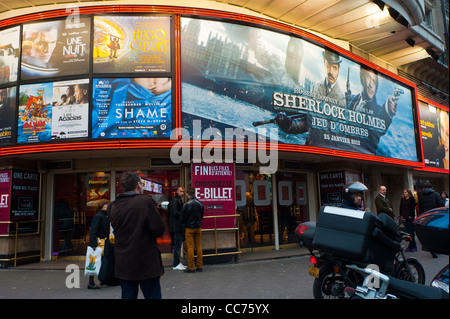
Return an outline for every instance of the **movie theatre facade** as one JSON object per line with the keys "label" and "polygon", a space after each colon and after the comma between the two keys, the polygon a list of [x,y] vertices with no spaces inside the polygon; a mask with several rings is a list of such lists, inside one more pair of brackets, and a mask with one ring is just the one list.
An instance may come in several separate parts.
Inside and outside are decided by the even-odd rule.
{"label": "movie theatre facade", "polygon": [[[315,35],[280,23],[254,16],[222,11],[171,6],[136,6],[116,5],[58,9],[0,20],[0,260],[5,264],[35,260],[67,259],[85,255],[92,217],[97,213],[100,199],[114,200],[121,191],[120,178],[128,170],[138,171],[145,183],[145,192],[155,199],[161,216],[167,221],[168,203],[179,186],[195,186],[198,198],[206,205],[203,223],[203,246],[206,256],[236,256],[266,247],[271,250],[295,246],[294,229],[301,222],[316,219],[320,206],[340,204],[342,186],[348,181],[363,181],[369,188],[363,208],[375,211],[374,199],[380,185],[386,185],[397,215],[402,188],[419,188],[428,179],[437,190],[448,190],[448,108],[418,96],[415,84]],[[171,254],[171,236],[168,230],[158,241],[161,252]]]}

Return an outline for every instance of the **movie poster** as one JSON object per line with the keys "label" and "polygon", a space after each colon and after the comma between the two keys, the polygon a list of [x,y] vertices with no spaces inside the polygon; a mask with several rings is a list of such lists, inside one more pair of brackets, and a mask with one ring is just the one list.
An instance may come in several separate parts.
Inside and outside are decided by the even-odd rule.
{"label": "movie poster", "polygon": [[[204,216],[234,215],[236,206],[235,203],[235,183],[234,164],[210,163],[212,164],[202,163],[192,163],[192,184],[195,189],[196,198],[204,204]],[[230,228],[235,227],[235,217],[224,217],[222,218],[217,218],[217,228]],[[205,218],[202,222],[202,229],[214,229],[214,219]]]}
{"label": "movie poster", "polygon": [[425,166],[435,168],[449,169],[449,112],[438,108],[425,102],[419,101],[420,122]]}
{"label": "movie poster", "polygon": [[188,18],[181,18],[182,120],[182,126],[192,131],[194,120],[201,120],[203,130],[210,127],[219,130],[223,137],[225,128],[238,128],[257,133],[260,128],[266,129],[268,137],[270,129],[278,129],[278,143],[312,146],[394,158],[413,161],[417,161],[417,155],[413,109],[414,89],[332,51],[302,39],[271,31],[242,25]]}
{"label": "movie poster", "polygon": [[56,139],[86,137],[88,136],[89,110],[88,98],[89,94],[89,86],[88,79],[76,80],[23,85],[20,87],[17,143],[22,143],[45,142]]}
{"label": "movie poster", "polygon": [[0,31],[0,84],[4,84],[12,82],[17,81],[18,68],[19,48],[19,40],[20,32],[19,34],[20,27],[12,27],[14,28],[7,29]]}
{"label": "movie poster", "polygon": [[171,72],[171,52],[170,48],[171,38],[171,17],[151,15],[143,16],[98,16],[94,17],[94,46],[93,51],[94,73],[145,72]]}
{"label": "movie poster", "polygon": [[16,92],[16,87],[6,88],[0,89],[0,145],[5,144],[9,144],[13,142],[12,140],[15,128],[15,118],[16,110],[15,112]]}
{"label": "movie poster", "polygon": [[30,79],[46,77],[81,74],[89,72],[90,36],[90,18],[88,18],[73,19],[50,21],[28,24],[23,25],[22,52],[21,69],[22,75],[22,79]]}
{"label": "movie poster", "polygon": [[89,106],[88,102],[89,96],[89,79],[82,79],[80,80],[74,80],[58,82],[54,82],[53,91],[52,124],[52,134],[51,139],[58,139],[77,138],[88,137],[89,117]]}
{"label": "movie poster", "polygon": [[92,133],[92,138],[151,138],[170,137],[172,126],[172,82],[171,78],[103,78],[99,79],[94,79],[93,88]]}

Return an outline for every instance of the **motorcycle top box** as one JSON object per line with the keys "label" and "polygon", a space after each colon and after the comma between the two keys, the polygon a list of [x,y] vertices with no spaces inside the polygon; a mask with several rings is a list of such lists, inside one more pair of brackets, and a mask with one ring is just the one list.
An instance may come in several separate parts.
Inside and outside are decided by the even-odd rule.
{"label": "motorcycle top box", "polygon": [[376,264],[382,270],[390,270],[393,266],[393,261],[397,252],[401,249],[399,241],[396,222],[384,213],[377,217],[373,213],[330,206],[321,207],[316,226],[316,230],[313,241],[314,248],[340,257],[370,264]]}

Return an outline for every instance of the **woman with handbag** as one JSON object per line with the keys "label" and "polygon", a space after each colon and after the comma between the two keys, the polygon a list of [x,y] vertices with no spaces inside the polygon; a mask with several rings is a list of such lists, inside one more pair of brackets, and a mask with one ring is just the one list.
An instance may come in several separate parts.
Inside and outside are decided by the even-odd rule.
{"label": "woman with handbag", "polygon": [[[110,231],[110,226],[109,217],[107,214],[107,210],[110,200],[103,199],[98,202],[98,208],[99,210],[92,220],[90,234],[89,246],[95,249],[98,246],[104,246],[106,238],[108,238]],[[94,281],[94,276],[89,275],[88,289],[99,289],[99,286],[96,285]]]}

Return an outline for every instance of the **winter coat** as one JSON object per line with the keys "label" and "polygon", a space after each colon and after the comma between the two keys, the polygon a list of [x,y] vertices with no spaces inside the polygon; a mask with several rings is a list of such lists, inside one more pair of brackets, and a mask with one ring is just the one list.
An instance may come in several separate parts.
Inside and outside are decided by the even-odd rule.
{"label": "winter coat", "polygon": [[402,198],[400,202],[400,215],[405,219],[412,218],[416,217],[415,216],[416,209],[415,211],[416,204],[415,200],[413,196],[412,196],[407,199],[406,198]]}
{"label": "winter coat", "polygon": [[201,221],[203,218],[204,209],[203,204],[194,197],[190,197],[188,202],[183,206],[182,215],[182,222],[186,228],[191,229],[196,229],[201,228]]}
{"label": "winter coat", "polygon": [[106,211],[100,210],[93,218],[91,224],[89,246],[95,249],[98,245],[98,238],[103,239],[109,237],[110,229],[109,217],[107,216]]}
{"label": "winter coat", "polygon": [[176,195],[170,202],[169,207],[169,232],[172,233],[180,233],[182,229],[181,224],[181,214],[183,207],[183,202],[180,196]]}
{"label": "winter coat", "polygon": [[392,208],[392,206],[387,198],[382,196],[381,194],[378,194],[375,199],[375,203],[377,211],[377,215],[384,213],[388,215],[392,218],[394,218],[394,216],[393,212],[390,211],[390,208]]}
{"label": "winter coat", "polygon": [[441,196],[431,188],[424,188],[421,193],[420,192],[418,196],[419,206],[419,210],[420,214],[421,214],[431,209],[444,206],[444,202]]}
{"label": "winter coat", "polygon": [[163,234],[165,229],[165,223],[162,217],[158,213],[155,202],[152,197],[136,193],[132,191],[118,195],[115,202],[110,207],[110,216],[111,224],[114,230],[115,240],[114,250],[115,262],[115,276],[119,279],[134,281],[142,280],[159,277],[163,275],[164,271],[160,252],[157,246],[157,238]]}

